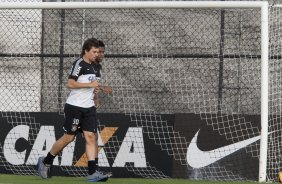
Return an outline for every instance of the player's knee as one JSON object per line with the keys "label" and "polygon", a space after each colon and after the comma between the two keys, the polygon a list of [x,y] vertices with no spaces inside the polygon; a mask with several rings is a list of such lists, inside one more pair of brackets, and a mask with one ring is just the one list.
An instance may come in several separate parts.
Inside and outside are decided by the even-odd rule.
{"label": "player's knee", "polygon": [[75,134],[71,134],[73,133],[69,134],[67,132],[64,136],[63,142],[64,141],[65,143],[69,143],[73,141],[74,141],[75,137]]}
{"label": "player's knee", "polygon": [[95,136],[93,132],[86,132],[85,130],[84,135],[86,142],[90,143],[94,143],[96,140]]}

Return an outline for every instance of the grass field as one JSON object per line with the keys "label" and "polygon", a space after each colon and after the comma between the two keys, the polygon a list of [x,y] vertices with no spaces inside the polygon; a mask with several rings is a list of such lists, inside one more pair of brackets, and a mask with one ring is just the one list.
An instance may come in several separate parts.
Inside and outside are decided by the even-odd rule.
{"label": "grass field", "polygon": [[[0,174],[0,184],[83,184],[87,183],[84,178],[80,177],[53,177],[50,179],[44,180],[37,176],[24,176],[16,175]],[[153,179],[121,178],[111,178],[105,183],[124,184],[208,184],[206,183],[213,184],[258,184],[258,182],[228,182],[206,181],[200,181],[181,179]]]}

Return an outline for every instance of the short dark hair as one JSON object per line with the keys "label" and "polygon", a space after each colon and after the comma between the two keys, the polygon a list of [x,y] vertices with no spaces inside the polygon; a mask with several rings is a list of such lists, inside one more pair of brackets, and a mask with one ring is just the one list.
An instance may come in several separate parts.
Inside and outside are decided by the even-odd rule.
{"label": "short dark hair", "polygon": [[95,38],[90,38],[86,40],[85,41],[82,47],[81,57],[82,56],[85,54],[85,51],[90,51],[92,47],[99,48],[99,41]]}
{"label": "short dark hair", "polygon": [[101,47],[105,48],[105,45],[103,41],[102,40],[98,40],[99,44],[99,47]]}

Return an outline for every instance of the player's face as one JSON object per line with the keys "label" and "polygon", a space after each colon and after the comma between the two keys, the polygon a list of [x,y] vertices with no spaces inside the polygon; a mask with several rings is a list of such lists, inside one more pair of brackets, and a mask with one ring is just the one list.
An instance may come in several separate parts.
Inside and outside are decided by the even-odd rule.
{"label": "player's face", "polygon": [[99,53],[97,59],[95,60],[99,63],[101,63],[103,61],[105,53],[105,48],[101,47],[99,49]]}
{"label": "player's face", "polygon": [[99,48],[93,47],[88,51],[85,51],[85,58],[91,62],[92,63],[93,61],[94,63],[97,58],[99,54]]}

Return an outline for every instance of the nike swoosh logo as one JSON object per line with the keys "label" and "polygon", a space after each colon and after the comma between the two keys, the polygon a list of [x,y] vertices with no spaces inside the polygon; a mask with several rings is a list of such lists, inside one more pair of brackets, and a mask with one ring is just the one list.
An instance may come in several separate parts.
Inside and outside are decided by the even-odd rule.
{"label": "nike swoosh logo", "polygon": [[186,158],[187,158],[187,162],[191,167],[196,168],[201,168],[209,165],[214,163],[223,158],[247,146],[259,140],[261,136],[258,136],[248,139],[232,144],[212,150],[208,151],[203,151],[198,148],[197,144],[197,140],[198,134],[200,130],[195,134],[195,135],[191,141],[190,145],[188,146]]}

